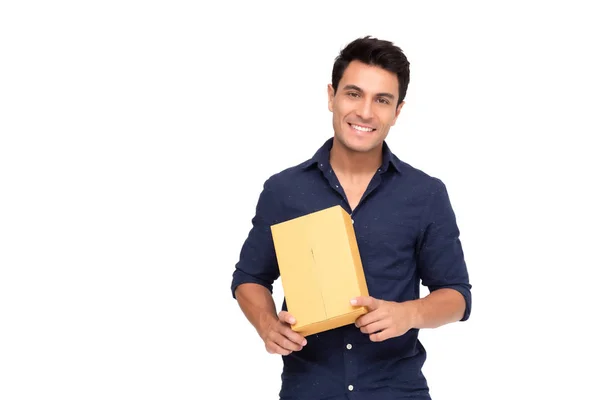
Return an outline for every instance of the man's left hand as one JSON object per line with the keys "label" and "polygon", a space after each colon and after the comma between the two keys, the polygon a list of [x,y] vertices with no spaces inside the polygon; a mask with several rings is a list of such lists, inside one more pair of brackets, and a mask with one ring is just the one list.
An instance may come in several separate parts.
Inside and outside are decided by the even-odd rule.
{"label": "man's left hand", "polygon": [[371,341],[378,342],[402,335],[413,327],[416,314],[415,304],[412,302],[398,302],[381,300],[368,296],[360,296],[351,300],[352,306],[365,306],[369,312],[361,316],[356,320],[355,325],[364,333],[369,335]]}

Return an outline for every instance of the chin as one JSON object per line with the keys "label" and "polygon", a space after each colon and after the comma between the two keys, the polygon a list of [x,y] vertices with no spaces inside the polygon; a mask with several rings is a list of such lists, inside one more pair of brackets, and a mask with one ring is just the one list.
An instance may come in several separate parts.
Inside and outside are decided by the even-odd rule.
{"label": "chin", "polygon": [[362,153],[371,151],[377,147],[377,143],[371,140],[367,141],[363,140],[353,140],[353,138],[350,138],[344,141],[345,146],[350,150],[356,152],[360,152]]}

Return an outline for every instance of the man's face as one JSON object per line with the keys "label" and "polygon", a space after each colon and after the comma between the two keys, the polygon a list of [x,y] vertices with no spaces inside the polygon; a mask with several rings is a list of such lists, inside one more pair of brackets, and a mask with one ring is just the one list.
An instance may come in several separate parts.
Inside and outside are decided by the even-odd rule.
{"label": "man's face", "polygon": [[368,152],[378,147],[387,136],[389,130],[395,123],[404,102],[397,106],[399,91],[399,83],[395,74],[376,66],[368,65],[358,61],[352,61],[346,69],[339,83],[337,92],[334,96],[333,88],[330,84],[328,88],[329,102],[329,109],[333,114],[333,126],[336,139],[340,141],[343,146],[352,151],[359,152]]}

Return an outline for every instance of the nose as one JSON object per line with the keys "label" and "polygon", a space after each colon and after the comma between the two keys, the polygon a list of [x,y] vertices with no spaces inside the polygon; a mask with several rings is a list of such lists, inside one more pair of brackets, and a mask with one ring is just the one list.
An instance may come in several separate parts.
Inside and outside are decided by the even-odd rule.
{"label": "nose", "polygon": [[371,119],[373,115],[372,110],[372,104],[370,100],[366,98],[364,98],[364,99],[358,107],[356,111],[357,115],[363,119],[367,120]]}

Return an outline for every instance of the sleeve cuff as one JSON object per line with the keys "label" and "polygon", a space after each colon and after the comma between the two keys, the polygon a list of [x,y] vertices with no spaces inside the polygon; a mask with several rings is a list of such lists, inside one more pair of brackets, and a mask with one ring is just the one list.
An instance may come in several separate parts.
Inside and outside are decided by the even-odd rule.
{"label": "sleeve cuff", "polygon": [[472,297],[470,287],[471,289],[471,285],[467,284],[450,284],[452,285],[439,286],[429,289],[432,291],[444,288],[454,289],[462,295],[465,301],[465,310],[463,316],[459,321],[465,321],[469,319],[471,312]]}
{"label": "sleeve cuff", "polygon": [[273,287],[272,283],[262,280],[246,273],[239,269],[236,269],[233,275],[233,281],[232,279],[231,289],[232,295],[235,300],[235,292],[238,286],[245,283],[253,283],[261,285],[268,289],[271,295],[273,291]]}

